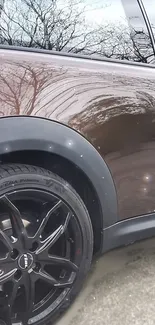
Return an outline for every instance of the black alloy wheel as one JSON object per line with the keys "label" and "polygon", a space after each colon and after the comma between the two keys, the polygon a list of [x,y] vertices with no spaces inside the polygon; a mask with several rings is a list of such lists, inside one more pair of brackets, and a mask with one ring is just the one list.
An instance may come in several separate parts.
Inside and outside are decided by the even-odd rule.
{"label": "black alloy wheel", "polygon": [[83,202],[71,186],[59,177],[48,171],[37,167],[21,165],[6,165],[0,168],[0,320],[8,325],[46,324],[53,320],[68,307],[80,289],[80,287],[90,267],[93,249],[93,235],[92,228],[89,216]]}

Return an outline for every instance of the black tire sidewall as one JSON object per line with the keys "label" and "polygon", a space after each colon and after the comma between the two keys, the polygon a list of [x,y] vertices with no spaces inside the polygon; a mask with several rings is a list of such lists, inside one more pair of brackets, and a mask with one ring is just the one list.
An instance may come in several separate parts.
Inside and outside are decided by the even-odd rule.
{"label": "black tire sidewall", "polygon": [[29,172],[25,172],[24,166],[22,171],[22,164],[21,167],[21,172],[18,170],[10,171],[9,175],[1,172],[1,167],[0,170],[0,196],[17,190],[24,189],[29,189],[33,188],[45,191],[53,194],[65,201],[69,205],[78,221],[80,227],[83,240],[83,249],[79,271],[78,275],[73,287],[65,298],[59,306],[55,309],[53,313],[42,319],[33,325],[44,324],[49,324],[49,320],[53,322],[58,316],[66,310],[77,295],[80,290],[83,283],[84,279],[90,268],[91,263],[92,259],[93,249],[93,232],[90,218],[87,210],[83,202],[79,196],[71,186],[65,181],[58,176],[50,172],[40,168],[33,170],[33,165]]}

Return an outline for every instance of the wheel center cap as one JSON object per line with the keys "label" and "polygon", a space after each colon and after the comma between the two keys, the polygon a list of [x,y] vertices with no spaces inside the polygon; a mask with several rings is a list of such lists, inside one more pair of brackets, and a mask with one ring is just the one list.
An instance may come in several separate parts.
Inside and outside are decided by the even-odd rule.
{"label": "wheel center cap", "polygon": [[33,257],[30,253],[26,253],[24,254],[23,254],[19,257],[18,264],[21,269],[26,270],[30,268],[32,266],[33,262]]}

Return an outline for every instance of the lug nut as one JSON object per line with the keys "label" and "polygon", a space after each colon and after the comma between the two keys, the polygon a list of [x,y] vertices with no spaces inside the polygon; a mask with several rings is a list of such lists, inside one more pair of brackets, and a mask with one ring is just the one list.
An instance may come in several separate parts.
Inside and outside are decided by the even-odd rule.
{"label": "lug nut", "polygon": [[37,250],[38,246],[39,246],[37,242],[34,242],[32,245],[31,249],[30,250],[31,252],[35,252]]}
{"label": "lug nut", "polygon": [[15,280],[17,280],[17,281],[21,278],[22,274],[21,270],[17,270],[15,274],[14,275]]}
{"label": "lug nut", "polygon": [[33,269],[35,272],[39,272],[39,271],[41,268],[41,266],[39,262],[36,262],[33,268]]}
{"label": "lug nut", "polygon": [[14,260],[18,257],[19,253],[17,249],[13,249],[13,250],[10,255],[13,260]]}

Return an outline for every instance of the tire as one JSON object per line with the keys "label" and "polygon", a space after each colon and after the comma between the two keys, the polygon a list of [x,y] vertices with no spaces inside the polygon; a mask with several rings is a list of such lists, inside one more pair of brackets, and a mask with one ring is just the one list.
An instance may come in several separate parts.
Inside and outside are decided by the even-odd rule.
{"label": "tire", "polygon": [[[55,302],[52,298],[41,300],[45,302],[46,310],[38,309],[44,307],[38,307],[34,312],[35,318],[32,314],[30,318],[30,323],[35,325],[44,324],[52,324],[55,319],[67,309],[79,292],[84,281],[84,279],[90,268],[93,252],[93,231],[89,214],[82,200],[73,188],[65,181],[58,176],[45,169],[33,166],[12,164],[13,165],[4,165],[0,167],[0,206],[4,207],[8,211],[10,220],[11,228],[2,229],[9,238],[12,231],[18,231],[12,217],[13,213],[13,208],[15,205],[22,210],[21,215],[22,224],[24,224],[24,218],[27,220],[32,217],[33,221],[29,222],[30,226],[39,221],[33,216],[27,216],[29,208],[27,202],[30,202],[30,211],[34,209],[33,204],[38,210],[40,206],[46,207],[46,204],[53,204],[54,200],[59,200],[60,204],[60,212],[53,212],[55,216],[49,217],[47,222],[43,231],[48,227],[48,231],[52,233],[51,238],[59,238],[61,245],[56,243],[51,245],[60,247],[61,257],[66,256],[70,256],[71,263],[76,266],[76,272],[73,272],[72,265],[70,270],[60,270],[60,274],[65,273],[64,278],[68,279],[62,282],[62,287],[67,280],[67,288],[59,287],[60,281],[55,282],[51,297],[57,296],[55,292],[63,290]],[[29,269],[29,274],[36,274],[40,276],[42,264],[39,264],[39,271],[37,270],[38,262],[33,259],[38,258],[40,251],[52,249],[48,245],[39,251],[39,246],[28,252],[33,252],[32,258],[34,266]],[[14,316],[10,316],[6,307],[0,311],[1,319],[7,324],[11,324],[15,325],[20,321],[25,325],[29,319],[24,320],[19,317],[17,322]],[[23,254],[26,246],[25,245],[22,252],[18,249],[13,249],[13,258],[10,254],[14,264],[21,268],[23,264]],[[13,283],[15,281],[20,283],[21,279],[28,274],[26,267],[31,267],[24,264],[24,270],[19,270],[17,279],[17,270],[14,274]],[[48,222],[58,222],[60,218],[64,218],[64,224],[61,219],[60,227],[56,228],[57,233],[56,237],[54,237],[52,230],[49,229]],[[0,222],[5,215],[2,207],[2,213],[0,211]],[[33,236],[27,238],[27,246],[32,240]],[[23,237],[19,237],[17,241],[18,245],[21,243]],[[33,245],[43,245],[44,241],[34,243]],[[81,250],[77,249],[78,239],[81,246]],[[62,235],[57,230],[62,227]],[[73,275],[75,276],[75,280],[69,280]],[[51,270],[59,266],[51,266]],[[27,258],[29,258],[31,254],[28,255],[26,250]],[[49,201],[45,203],[47,196]],[[30,229],[26,226],[26,232]],[[45,220],[48,214],[42,219]],[[0,265],[2,270],[4,265]],[[69,286],[69,281],[73,283]],[[12,310],[10,315],[14,315]],[[23,315],[27,315],[24,310]],[[19,288],[17,293],[20,295]],[[35,198],[33,203],[33,194]],[[49,250],[46,255],[49,256]],[[39,288],[39,283],[39,279],[37,283]],[[10,201],[13,205],[11,208]],[[64,264],[66,268],[68,264]],[[51,305],[48,305],[51,300]],[[62,212],[64,210],[64,217]],[[36,196],[38,192],[38,198]],[[67,225],[67,220],[69,220]],[[16,308],[18,309],[18,304]],[[0,284],[1,286],[1,277]]]}

